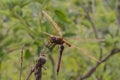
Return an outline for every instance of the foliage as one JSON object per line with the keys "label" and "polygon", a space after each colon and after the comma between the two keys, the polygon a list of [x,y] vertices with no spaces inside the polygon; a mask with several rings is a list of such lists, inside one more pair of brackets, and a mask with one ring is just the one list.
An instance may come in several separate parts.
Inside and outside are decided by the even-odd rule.
{"label": "foliage", "polygon": [[[99,48],[98,43],[95,38],[95,34],[90,21],[87,17],[85,9],[86,10],[90,13],[89,14],[93,20],[97,30],[98,35],[100,39],[105,39],[105,41],[101,43],[103,50],[103,56],[105,56],[110,53],[111,50],[115,48],[120,48],[120,39],[119,26],[120,22],[118,19],[116,9],[117,4],[117,0],[0,0],[0,80],[18,80],[19,78],[20,66],[20,51],[23,45],[25,45],[24,53],[23,66],[23,71],[22,80],[26,80],[25,79],[31,68],[35,63],[36,58],[44,47],[45,43],[46,44],[49,37],[42,33],[42,32],[46,32],[55,35],[57,34],[56,30],[52,27],[51,23],[42,15],[41,11],[43,10],[47,12],[60,27],[61,30],[63,35],[70,43],[75,45],[81,48],[81,51],[75,48],[65,46],[65,50],[63,52],[61,67],[59,75],[57,79],[58,80],[76,80],[81,76],[87,72],[87,71],[97,62],[93,60],[82,54],[85,53],[95,56],[98,60],[100,51]],[[101,65],[100,66],[92,76],[87,79],[90,80],[99,80],[99,78],[102,78],[102,80],[116,80],[120,78],[119,74],[120,74],[119,70],[120,70],[119,54],[117,54],[117,55],[113,57],[106,62]],[[43,70],[43,75],[42,79],[45,80],[53,80],[53,74],[51,61],[48,57],[46,64],[47,70]],[[54,59],[57,64],[59,50],[56,46],[55,49],[50,53]],[[32,74],[31,79],[31,80],[35,79],[33,75]]]}

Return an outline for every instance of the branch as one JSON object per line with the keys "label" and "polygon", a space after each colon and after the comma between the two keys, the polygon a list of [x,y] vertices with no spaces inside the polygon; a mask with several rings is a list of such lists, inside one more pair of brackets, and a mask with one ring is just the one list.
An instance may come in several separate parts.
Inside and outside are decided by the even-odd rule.
{"label": "branch", "polygon": [[110,53],[99,62],[96,63],[95,66],[94,66],[84,75],[77,80],[83,80],[90,77],[96,70],[98,67],[100,65],[105,62],[111,57],[117,53],[120,52],[120,49],[114,49],[110,51]]}

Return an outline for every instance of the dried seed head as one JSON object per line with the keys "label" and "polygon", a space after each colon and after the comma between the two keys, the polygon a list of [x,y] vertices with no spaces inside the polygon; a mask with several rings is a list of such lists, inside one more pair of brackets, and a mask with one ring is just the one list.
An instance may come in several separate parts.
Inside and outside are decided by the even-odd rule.
{"label": "dried seed head", "polygon": [[47,60],[45,56],[40,56],[40,59],[37,61],[41,63],[40,64],[44,65],[45,64]]}
{"label": "dried seed head", "polygon": [[36,80],[41,80],[42,74],[42,68],[43,66],[46,62],[46,58],[43,52],[42,54],[41,52],[40,56],[37,61],[34,72]]}

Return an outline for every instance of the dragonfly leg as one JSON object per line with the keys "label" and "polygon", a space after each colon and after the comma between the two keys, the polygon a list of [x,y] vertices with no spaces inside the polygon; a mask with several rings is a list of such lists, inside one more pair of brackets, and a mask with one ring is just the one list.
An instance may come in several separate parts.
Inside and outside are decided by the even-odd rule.
{"label": "dragonfly leg", "polygon": [[58,58],[57,71],[57,75],[58,75],[60,67],[61,60],[62,56],[62,53],[64,49],[64,46],[62,45],[59,46],[59,51],[60,53]]}

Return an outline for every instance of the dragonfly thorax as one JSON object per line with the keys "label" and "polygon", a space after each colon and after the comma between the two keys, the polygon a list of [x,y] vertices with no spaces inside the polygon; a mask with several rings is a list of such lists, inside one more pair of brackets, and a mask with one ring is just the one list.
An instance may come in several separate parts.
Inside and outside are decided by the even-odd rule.
{"label": "dragonfly thorax", "polygon": [[53,43],[60,45],[64,43],[64,42],[63,38],[59,37],[58,37],[52,36],[54,37],[50,37],[50,42]]}

